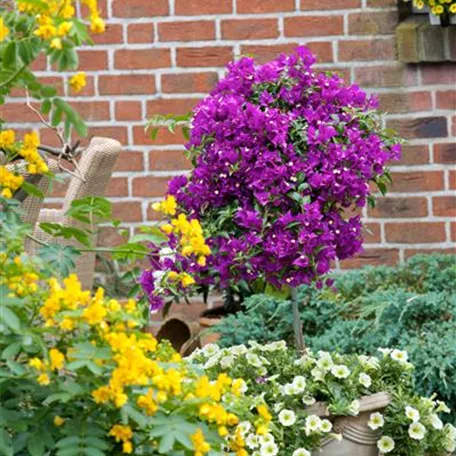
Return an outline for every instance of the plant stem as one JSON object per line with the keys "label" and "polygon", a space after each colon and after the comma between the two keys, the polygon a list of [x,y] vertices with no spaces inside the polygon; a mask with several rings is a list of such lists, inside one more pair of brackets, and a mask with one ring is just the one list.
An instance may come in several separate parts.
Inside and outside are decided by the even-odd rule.
{"label": "plant stem", "polygon": [[297,292],[296,288],[291,288],[291,300],[293,315],[293,326],[295,337],[296,346],[298,350],[301,354],[304,354],[306,348],[305,346],[303,332],[302,323],[299,311],[297,296]]}
{"label": "plant stem", "polygon": [[5,81],[1,84],[0,85],[0,89],[8,85],[12,82],[13,82],[16,77],[19,76],[20,73],[22,73],[28,65],[25,64],[21,67],[12,75]]}

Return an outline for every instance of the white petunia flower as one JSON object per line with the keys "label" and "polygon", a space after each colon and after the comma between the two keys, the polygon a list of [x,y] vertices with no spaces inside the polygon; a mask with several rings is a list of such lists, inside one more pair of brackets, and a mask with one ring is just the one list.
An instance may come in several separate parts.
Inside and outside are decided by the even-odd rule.
{"label": "white petunia flower", "polygon": [[292,384],[296,393],[303,393],[306,387],[306,379],[302,376],[296,376],[293,381]]}
{"label": "white petunia flower", "polygon": [[452,425],[448,423],[447,423],[444,428],[445,438],[444,445],[444,449],[448,452],[452,454],[453,454],[456,448],[456,428]]}
{"label": "white petunia flower", "polygon": [[325,375],[327,373],[323,370],[317,367],[316,367],[312,369],[311,374],[315,381],[324,381]]}
{"label": "white petunia flower", "polygon": [[275,442],[274,436],[272,434],[268,433],[262,436],[259,436],[259,441],[260,445],[264,445]]}
{"label": "white petunia flower", "polygon": [[307,450],[303,448],[298,448],[293,452],[292,456],[311,456],[311,453]]}
{"label": "white petunia flower", "polygon": [[218,357],[216,356],[211,356],[206,362],[203,367],[205,368],[203,369],[208,369],[216,365],[217,365],[218,361]]}
{"label": "white petunia flower", "polygon": [[354,416],[360,415],[359,414],[360,408],[360,404],[359,400],[355,400],[349,405],[348,410],[348,412]]}
{"label": "white petunia flower", "polygon": [[396,349],[392,351],[390,355],[392,359],[400,363],[404,363],[403,364],[407,363],[408,359],[408,355],[406,351],[403,351]]}
{"label": "white petunia flower", "polygon": [[329,420],[325,419],[323,421],[322,419],[320,430],[325,433],[327,433],[331,432],[333,424],[332,426],[332,424]]}
{"label": "white petunia flower", "polygon": [[392,349],[386,348],[378,348],[378,352],[379,350],[384,356],[384,357],[388,355],[392,352]]}
{"label": "white petunia flower", "polygon": [[426,428],[422,424],[418,422],[414,422],[409,426],[408,433],[411,438],[417,440],[422,440],[425,436],[426,432]]}
{"label": "white petunia flower", "polygon": [[278,446],[274,443],[268,443],[260,446],[260,455],[263,456],[276,456],[279,450]]}
{"label": "white petunia flower", "polygon": [[286,342],[282,340],[283,341],[272,342],[268,344],[267,344],[262,348],[266,351],[273,351],[284,350],[287,348],[286,343]]}
{"label": "white petunia flower", "polygon": [[451,411],[445,403],[445,402],[437,400],[436,403],[437,404],[436,413],[440,413],[441,412],[446,413],[450,413]]}
{"label": "white petunia flower", "polygon": [[255,367],[261,367],[262,365],[261,359],[260,359],[258,355],[251,353],[247,353],[246,355],[246,359],[248,363]]}
{"label": "white petunia flower", "polygon": [[247,434],[250,430],[252,426],[250,422],[248,421],[243,421],[238,424],[238,427],[243,435]]}
{"label": "white petunia flower", "polygon": [[311,415],[306,418],[305,425],[305,431],[307,435],[311,434],[311,433],[319,431],[321,428],[321,424],[322,424],[321,420],[318,416],[314,415]]}
{"label": "white petunia flower", "polygon": [[202,350],[205,355],[208,356],[212,356],[220,350],[220,347],[216,344],[213,343],[205,345]]}
{"label": "white petunia flower", "polygon": [[364,373],[361,373],[359,376],[359,383],[365,387],[368,388],[370,387],[372,383],[372,379],[371,378],[368,374]]}
{"label": "white petunia flower", "polygon": [[245,441],[248,448],[253,449],[257,448],[259,445],[259,439],[257,435],[255,434],[250,434],[246,437]]}
{"label": "white petunia flower", "polygon": [[226,369],[232,366],[234,362],[235,358],[233,356],[229,355],[227,355],[220,359],[220,365],[222,369]]}
{"label": "white petunia flower", "polygon": [[316,401],[317,400],[313,397],[309,396],[304,396],[302,399],[303,404],[309,406],[313,405]]}
{"label": "white petunia flower", "polygon": [[334,363],[331,357],[326,357],[326,356],[319,359],[316,364],[318,368],[322,369],[320,370],[328,371],[333,367]]}
{"label": "white petunia flower", "polygon": [[175,259],[175,255],[174,250],[169,247],[165,247],[161,249],[160,248],[159,254],[162,260],[163,259],[169,259],[174,261]]}
{"label": "white petunia flower", "polygon": [[277,413],[279,413],[280,410],[282,410],[284,404],[281,402],[277,403],[275,403],[273,407],[273,410]]}
{"label": "white petunia flower", "polygon": [[293,410],[284,409],[278,414],[279,421],[282,425],[287,427],[292,425],[295,424],[296,420],[296,416]]}
{"label": "white petunia flower", "polygon": [[295,388],[293,384],[289,383],[286,383],[282,388],[282,394],[288,396],[296,394]]}
{"label": "white petunia flower", "polygon": [[375,413],[372,413],[369,418],[368,425],[368,427],[372,429],[372,430],[376,430],[384,426],[384,418],[382,414],[378,412]]}
{"label": "white petunia flower", "polygon": [[443,428],[443,423],[437,414],[432,414],[430,417],[432,427],[437,430],[442,430]]}
{"label": "white petunia flower", "polygon": [[331,369],[331,373],[337,378],[343,379],[347,378],[350,374],[350,371],[347,366],[343,365],[334,365]]}
{"label": "white petunia flower", "polygon": [[409,419],[415,423],[419,421],[420,419],[420,414],[418,410],[410,406],[406,406],[405,411],[407,418]]}
{"label": "white petunia flower", "polygon": [[233,355],[238,356],[247,353],[248,351],[247,347],[243,344],[239,344],[241,345],[234,346],[230,348],[230,351]]}
{"label": "white petunia flower", "polygon": [[385,454],[390,452],[394,450],[395,446],[395,443],[393,439],[388,436],[383,436],[377,443],[377,447],[380,451],[380,452]]}

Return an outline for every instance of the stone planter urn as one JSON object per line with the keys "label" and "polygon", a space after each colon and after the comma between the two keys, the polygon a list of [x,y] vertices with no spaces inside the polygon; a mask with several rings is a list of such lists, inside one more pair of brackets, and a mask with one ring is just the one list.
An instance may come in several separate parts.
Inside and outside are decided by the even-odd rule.
{"label": "stone planter urn", "polygon": [[371,413],[380,412],[386,408],[391,401],[391,396],[387,393],[381,392],[368,396],[362,397],[360,401],[360,412],[358,416],[334,416],[329,412],[325,403],[318,402],[307,409],[307,411],[320,417],[329,419],[333,424],[333,428],[335,432],[340,433],[344,438],[340,441],[330,438],[323,441],[321,448],[313,452],[311,456],[378,456],[379,452],[377,446],[377,442],[382,434],[378,431],[374,431],[367,426]]}

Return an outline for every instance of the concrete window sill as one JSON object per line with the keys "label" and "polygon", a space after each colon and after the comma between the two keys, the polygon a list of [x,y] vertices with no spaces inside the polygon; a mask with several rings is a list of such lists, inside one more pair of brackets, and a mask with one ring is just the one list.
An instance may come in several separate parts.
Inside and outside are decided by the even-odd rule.
{"label": "concrete window sill", "polygon": [[396,29],[396,37],[399,60],[405,63],[436,62],[446,62],[444,61],[456,62],[456,26],[452,25],[445,27],[431,25],[427,16],[419,15],[414,15],[398,25]]}

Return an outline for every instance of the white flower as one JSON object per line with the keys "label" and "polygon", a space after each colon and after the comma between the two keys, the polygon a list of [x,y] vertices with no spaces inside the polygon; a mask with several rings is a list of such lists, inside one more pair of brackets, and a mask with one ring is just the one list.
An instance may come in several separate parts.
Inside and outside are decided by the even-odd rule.
{"label": "white flower", "polygon": [[159,254],[161,258],[162,259],[166,259],[175,260],[175,252],[169,247],[165,247],[161,249],[160,248]]}
{"label": "white flower", "polygon": [[389,355],[392,351],[392,349],[386,348],[378,348],[378,352],[379,351],[385,356]]}
{"label": "white flower", "polygon": [[303,393],[306,387],[306,379],[302,376],[296,376],[293,381],[292,384],[296,393]]}
{"label": "white flower", "polygon": [[293,395],[296,393],[295,388],[292,383],[288,383],[282,386],[282,394],[288,396]]}
{"label": "white flower", "polygon": [[239,387],[239,392],[243,394],[246,392],[247,392],[248,388],[247,383],[242,379],[237,379],[235,380]]}
{"label": "white flower", "polygon": [[208,369],[214,366],[218,363],[218,356],[211,356],[206,362],[203,367],[205,368],[203,369]]}
{"label": "white flower", "polygon": [[379,368],[379,362],[378,358],[373,356],[359,355],[358,358],[363,367],[370,369],[375,370]]}
{"label": "white flower", "polygon": [[305,425],[305,431],[307,435],[308,435],[313,432],[319,431],[321,428],[321,420],[318,416],[314,415],[311,415],[306,418]]}
{"label": "white flower", "polygon": [[349,406],[348,408],[348,412],[354,416],[357,416],[359,413],[360,407],[360,403],[358,400],[354,400]]}
{"label": "white flower", "polygon": [[298,448],[293,452],[292,456],[311,456],[311,453],[307,450],[303,448]]}
{"label": "white flower", "polygon": [[333,366],[334,364],[330,354],[320,357],[316,364],[318,368],[325,371],[329,371]]}
{"label": "white flower", "polygon": [[248,350],[247,347],[243,344],[235,346],[234,346],[230,348],[230,352],[234,355],[238,356],[243,354],[247,353]]}
{"label": "white flower", "polygon": [[245,440],[247,447],[251,448],[249,449],[254,449],[258,447],[259,445],[259,439],[257,435],[253,434],[249,434],[246,438]]}
{"label": "white flower", "polygon": [[383,436],[377,443],[377,447],[380,451],[382,453],[388,453],[394,450],[395,447],[395,443],[393,439],[387,436]]}
{"label": "white flower", "polygon": [[268,344],[266,344],[263,348],[263,350],[268,351],[273,351],[284,350],[287,348],[286,343],[286,342],[282,340],[283,341],[272,342]]}
{"label": "white flower", "polygon": [[372,413],[369,418],[368,425],[368,427],[372,429],[372,430],[376,430],[379,428],[383,427],[384,423],[384,418],[382,414],[378,412],[374,413]]}
{"label": "white flower", "polygon": [[409,436],[413,439],[418,440],[422,440],[424,437],[426,433],[426,429],[421,423],[415,422],[410,425],[408,431]]}
{"label": "white flower", "polygon": [[436,403],[437,404],[436,413],[440,413],[441,412],[446,413],[450,413],[451,411],[447,406],[445,403],[445,402],[437,400]]}
{"label": "white flower", "polygon": [[392,359],[398,362],[402,363],[406,363],[408,360],[408,355],[406,351],[403,351],[396,349],[392,351],[390,355]]}
{"label": "white flower", "polygon": [[243,435],[248,433],[252,426],[250,422],[248,421],[244,421],[239,423],[238,427]]}
{"label": "white flower", "polygon": [[431,422],[432,427],[437,430],[442,430],[443,428],[443,423],[437,414],[431,414],[430,418]]}
{"label": "white flower", "polygon": [[220,347],[216,344],[213,343],[205,345],[202,350],[205,356],[211,356],[218,352],[220,349]]}
{"label": "white flower", "polygon": [[247,353],[246,355],[246,359],[248,363],[255,367],[261,367],[262,365],[262,363],[258,355],[251,353]]}
{"label": "white flower", "polygon": [[304,396],[302,399],[303,404],[307,405],[308,406],[313,405],[316,401],[317,400],[313,397],[309,396]]}
{"label": "white flower", "polygon": [[445,425],[444,429],[445,437],[444,446],[445,450],[452,454],[456,448],[456,428],[452,425],[448,423],[448,424]]}
{"label": "white flower", "polygon": [[368,374],[364,373],[361,373],[359,376],[359,383],[365,387],[368,388],[370,387],[372,383],[372,379],[371,378]]}
{"label": "white flower", "polygon": [[445,425],[445,432],[447,436],[451,439],[456,439],[456,428],[451,424],[449,423]]}
{"label": "white flower", "polygon": [[410,406],[406,406],[405,411],[407,418],[409,419],[415,423],[419,421],[420,419],[420,414],[418,410]]}
{"label": "white flower", "polygon": [[332,429],[332,424],[329,420],[326,419],[322,420],[320,430],[325,433],[329,433]]}
{"label": "white flower", "polygon": [[315,381],[324,381],[325,376],[326,372],[317,367],[316,367],[312,369],[311,374]]}
{"label": "white flower", "polygon": [[282,425],[288,427],[288,426],[292,426],[296,421],[296,416],[293,410],[284,409],[278,414],[279,421]]}
{"label": "white flower", "polygon": [[350,371],[347,366],[343,365],[334,365],[331,370],[331,373],[337,378],[343,379],[348,377],[350,375]]}
{"label": "white flower", "polygon": [[234,362],[235,358],[233,356],[229,355],[225,356],[220,360],[220,366],[223,368],[221,369],[226,369],[232,366]]}
{"label": "white flower", "polygon": [[265,445],[270,443],[274,443],[275,440],[272,434],[268,433],[262,436],[259,436],[259,441],[260,445]]}
{"label": "white flower", "polygon": [[275,403],[273,407],[274,411],[277,413],[279,413],[280,410],[282,410],[284,404],[281,402],[277,403]]}
{"label": "white flower", "polygon": [[277,445],[274,443],[268,443],[264,445],[261,445],[260,450],[260,455],[263,456],[273,456],[277,455],[278,451],[279,450]]}

